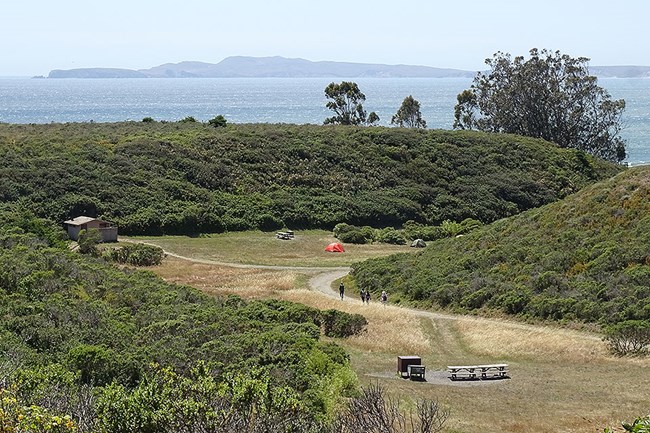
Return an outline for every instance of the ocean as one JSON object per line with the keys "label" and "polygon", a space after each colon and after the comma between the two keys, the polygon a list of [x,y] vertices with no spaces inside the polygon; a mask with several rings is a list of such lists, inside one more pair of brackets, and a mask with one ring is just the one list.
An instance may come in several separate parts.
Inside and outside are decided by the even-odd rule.
{"label": "ocean", "polygon": [[[271,123],[320,124],[332,114],[325,106],[324,88],[332,81],[339,82],[343,79],[321,78],[276,78],[154,79],[51,79],[1,78],[0,83],[0,122],[14,123],[93,122],[141,121],[145,116],[158,120],[175,121],[191,116],[200,121],[207,121],[220,113],[231,123]],[[429,128],[452,129],[456,95],[471,85],[471,79],[463,78],[434,79],[424,78],[353,78],[367,98],[364,107],[368,112],[375,111],[380,117],[380,124],[387,126],[405,97],[411,95],[420,102],[422,114]],[[627,142],[628,157],[625,162],[631,165],[650,163],[650,79],[608,79],[599,79],[599,85],[607,90],[614,99],[624,98],[627,106],[622,119],[623,130],[621,135]]]}

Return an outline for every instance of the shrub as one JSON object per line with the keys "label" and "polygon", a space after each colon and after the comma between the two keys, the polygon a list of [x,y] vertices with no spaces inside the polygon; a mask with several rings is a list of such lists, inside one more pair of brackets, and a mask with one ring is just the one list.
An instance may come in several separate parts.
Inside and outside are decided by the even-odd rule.
{"label": "shrub", "polygon": [[333,230],[333,236],[339,239],[339,235],[346,232],[350,231],[354,229],[354,226],[350,225],[346,223],[340,223],[336,224]]}
{"label": "shrub", "polygon": [[[626,423],[622,423],[625,432],[636,433],[650,433],[650,415],[643,418],[637,418],[632,424]],[[606,433],[613,433],[619,430],[612,430],[607,428],[603,431]]]}
{"label": "shrub", "polygon": [[284,222],[279,218],[269,214],[261,214],[257,219],[257,224],[259,229],[263,231],[271,231],[279,229],[284,227]]}
{"label": "shrub", "polygon": [[408,220],[402,225],[402,229],[405,237],[411,240],[414,240],[419,238],[422,239],[425,237],[425,229],[424,231],[425,226],[412,220]]}
{"label": "shrub", "polygon": [[406,244],[406,240],[403,233],[390,227],[380,230],[377,239],[380,242],[391,244],[402,245]]}
{"label": "shrub", "polygon": [[125,264],[130,264],[136,266],[152,266],[159,265],[162,261],[165,255],[165,254],[162,248],[153,245],[141,244],[129,244],[121,247],[107,250],[104,254],[104,257],[115,262]]}
{"label": "shrub", "polygon": [[510,291],[502,295],[496,304],[501,305],[502,310],[509,314],[515,315],[524,312],[527,305],[530,300],[530,296],[526,293],[522,291],[518,290],[519,291]]}
{"label": "shrub", "polygon": [[374,231],[371,227],[367,226],[360,227],[343,223],[339,223],[334,228],[333,232],[334,236],[342,242],[356,244],[363,244],[372,242],[374,238]]}
{"label": "shrub", "polygon": [[68,353],[67,359],[72,371],[78,371],[81,383],[102,386],[110,383],[115,376],[119,368],[116,361],[117,359],[115,353],[111,350],[103,346],[81,344],[71,349]]}
{"label": "shrub", "polygon": [[442,230],[447,236],[452,237],[462,233],[464,233],[464,228],[461,224],[454,221],[449,220],[445,220],[441,225]]}
{"label": "shrub", "polygon": [[97,246],[101,241],[101,233],[96,229],[91,229],[89,230],[81,230],[78,237],[79,252],[82,254],[86,254],[94,256],[98,255],[97,250]]}
{"label": "shrub", "polygon": [[214,127],[217,128],[221,127],[225,127],[227,126],[227,122],[226,118],[222,115],[218,115],[208,121],[209,125]]}
{"label": "shrub", "polygon": [[348,363],[350,358],[347,352],[341,347],[334,343],[328,342],[324,342],[319,344],[320,350],[324,353],[334,362],[338,364],[344,365]]}
{"label": "shrub", "polygon": [[460,224],[462,228],[462,233],[467,233],[471,231],[480,228],[483,224],[479,221],[471,218],[467,218],[463,220]]}
{"label": "shrub", "polygon": [[469,309],[476,309],[480,308],[491,298],[492,294],[485,289],[481,289],[474,292],[469,293],[462,298],[461,303],[462,306]]}
{"label": "shrub", "polygon": [[643,355],[647,354],[650,343],[650,322],[638,320],[629,320],[623,322],[617,323],[606,328],[605,333],[605,339],[608,343],[610,350],[614,353],[620,356],[628,355]]}
{"label": "shrub", "polygon": [[35,405],[28,405],[21,401],[14,388],[6,389],[0,388],[0,432],[45,432],[60,433],[73,432],[77,431],[75,424],[71,417],[68,415],[61,416],[52,414],[49,410],[43,407]]}
{"label": "shrub", "polygon": [[365,328],[367,321],[364,316],[357,314],[351,314],[333,309],[329,309],[321,312],[321,322],[324,335],[331,337],[345,337],[360,334]]}
{"label": "shrub", "polygon": [[341,242],[353,244],[365,244],[369,242],[364,235],[360,230],[350,231],[351,232],[342,233],[338,238]]}

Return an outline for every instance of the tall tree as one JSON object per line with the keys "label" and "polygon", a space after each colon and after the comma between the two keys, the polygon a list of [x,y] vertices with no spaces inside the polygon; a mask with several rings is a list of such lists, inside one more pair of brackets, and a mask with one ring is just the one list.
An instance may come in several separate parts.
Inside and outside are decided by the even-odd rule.
{"label": "tall tree", "polygon": [[366,122],[368,125],[372,125],[379,122],[380,120],[379,116],[374,111],[370,113],[369,114]]}
{"label": "tall tree", "polygon": [[378,122],[379,118],[376,113],[372,112],[368,116],[362,105],[366,98],[356,83],[343,81],[339,84],[332,82],[325,89],[325,94],[327,98],[332,100],[326,103],[326,107],[334,112],[335,116],[325,119],[324,124],[361,125],[366,123],[371,124]]}
{"label": "tall tree", "polygon": [[625,106],[625,100],[613,100],[606,90],[598,86],[596,77],[589,75],[587,63],[589,59],[583,57],[574,58],[556,51],[531,49],[528,61],[521,56],[512,59],[510,55],[499,52],[485,62],[492,70],[477,73],[471,87],[458,95],[455,110],[454,129],[476,129],[485,131],[510,133],[541,138],[554,142],[563,147],[579,149],[607,160],[618,162],[626,158],[625,142],[619,135],[621,128],[621,116]]}
{"label": "tall tree", "polygon": [[404,99],[401,106],[395,115],[391,118],[391,123],[400,126],[398,127],[417,128],[426,128],[426,121],[422,119],[422,116],[420,110],[420,103],[410,95]]}

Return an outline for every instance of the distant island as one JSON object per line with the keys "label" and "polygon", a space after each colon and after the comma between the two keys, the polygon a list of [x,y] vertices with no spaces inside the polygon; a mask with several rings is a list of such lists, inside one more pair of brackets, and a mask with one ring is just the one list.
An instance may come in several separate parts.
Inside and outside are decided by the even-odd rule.
{"label": "distant island", "polygon": [[[64,70],[52,70],[47,78],[263,78],[267,77],[300,78],[330,77],[334,79],[343,78],[473,78],[477,71],[409,65],[394,65],[325,61],[315,62],[299,58],[231,56],[215,64],[211,63],[188,61],[177,63],[168,63],[150,68],[137,70],[114,68],[83,68]],[[598,77],[641,78],[650,78],[650,66],[592,66],[589,71]]]}
{"label": "distant island", "polygon": [[147,69],[136,70],[112,68],[87,68],[63,70],[52,70],[47,78],[258,78],[271,77],[304,78],[326,77],[339,78],[372,77],[403,78],[423,78],[474,77],[475,71],[407,65],[392,65],[322,61],[314,62],[300,58],[232,56],[227,58],[216,64],[200,62],[185,61],[178,63],[169,63]]}

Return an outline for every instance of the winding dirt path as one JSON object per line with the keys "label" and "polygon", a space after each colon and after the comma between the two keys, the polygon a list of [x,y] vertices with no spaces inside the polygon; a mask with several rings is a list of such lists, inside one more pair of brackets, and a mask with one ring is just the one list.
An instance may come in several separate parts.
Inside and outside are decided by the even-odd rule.
{"label": "winding dirt path", "polygon": [[[349,267],[310,267],[252,264],[244,264],[194,258],[180,255],[163,249],[164,253],[169,256],[188,261],[198,263],[244,269],[288,270],[302,272],[310,275],[309,284],[310,289],[316,291],[333,298],[338,298],[340,293],[332,287],[333,282],[348,275],[352,268]],[[480,320],[486,323],[499,324],[510,328],[528,331],[540,330],[540,326],[499,319],[451,314],[421,310],[407,307],[388,305],[387,308],[398,309],[404,312],[423,318],[433,320],[458,321],[469,320],[473,321]],[[566,330],[587,340],[600,341],[601,336],[584,332],[573,332]],[[121,237],[119,241],[144,244],[161,247],[155,243],[135,240]],[[361,305],[361,301],[355,297],[346,296],[346,301]]]}

